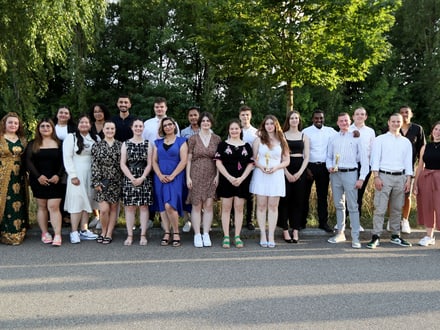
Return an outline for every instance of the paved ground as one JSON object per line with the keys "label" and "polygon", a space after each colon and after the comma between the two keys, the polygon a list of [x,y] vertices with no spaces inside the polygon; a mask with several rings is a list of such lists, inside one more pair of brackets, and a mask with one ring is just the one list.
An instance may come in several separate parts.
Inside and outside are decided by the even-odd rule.
{"label": "paved ground", "polygon": [[[39,233],[33,230],[23,245],[15,247],[0,245],[0,329],[197,329],[225,329],[229,328],[256,329],[398,329],[438,329],[440,314],[440,247],[421,247],[403,248],[392,245],[384,237],[382,246],[373,251],[367,249],[353,250],[348,243],[333,245],[326,243],[327,236],[318,230],[305,231],[299,244],[286,244],[279,239],[276,249],[262,249],[257,244],[258,238],[250,232],[245,241],[245,248],[225,250],[220,247],[221,235],[218,231],[213,234],[214,248],[195,249],[192,245],[192,235],[184,233],[182,248],[159,247],[160,231],[156,229],[151,232],[149,245],[143,248],[137,244],[130,247],[123,247],[124,231],[118,231],[112,244],[105,246],[90,241],[75,245],[66,242],[59,249],[43,245],[39,240]],[[415,244],[423,233],[418,231],[408,237]],[[362,239],[364,244],[371,236],[367,232]]]}

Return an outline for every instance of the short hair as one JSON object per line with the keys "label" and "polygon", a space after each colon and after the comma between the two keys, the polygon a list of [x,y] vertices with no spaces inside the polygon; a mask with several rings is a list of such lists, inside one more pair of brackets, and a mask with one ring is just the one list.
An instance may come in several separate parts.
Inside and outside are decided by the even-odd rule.
{"label": "short hair", "polygon": [[338,114],[338,118],[343,116],[347,116],[350,117],[350,115],[346,112],[342,112]]}
{"label": "short hair", "polygon": [[154,104],[158,104],[163,103],[167,104],[167,102],[166,98],[162,97],[156,97],[154,101]]}
{"label": "short hair", "polygon": [[367,111],[364,107],[360,106],[362,107],[358,107],[354,110],[353,114],[358,110],[365,111],[365,114],[368,115]]}
{"label": "short hair", "polygon": [[200,113],[200,107],[196,106],[191,106],[187,109],[187,113],[189,113],[191,110],[195,110]]}
{"label": "short hair", "polygon": [[239,109],[239,113],[246,111],[248,111],[252,112],[252,110],[250,106],[246,105],[242,105]]}
{"label": "short hair", "polygon": [[212,114],[208,112],[204,112],[200,114],[198,121],[198,125],[200,128],[202,120],[204,117],[208,118],[211,123],[212,127],[214,124],[214,119]]}
{"label": "short hair", "polygon": [[315,114],[323,114],[324,116],[324,111],[319,109],[315,109],[317,110],[314,110],[312,114],[312,118],[313,118]]}

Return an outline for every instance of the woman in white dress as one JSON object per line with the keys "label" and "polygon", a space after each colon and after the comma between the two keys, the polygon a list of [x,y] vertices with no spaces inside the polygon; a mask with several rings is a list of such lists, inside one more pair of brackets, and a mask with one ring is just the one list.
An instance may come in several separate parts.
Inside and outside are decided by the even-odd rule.
{"label": "woman in white dress", "polygon": [[[92,163],[91,151],[93,144],[98,141],[98,136],[90,134],[91,122],[87,115],[84,115],[79,118],[77,133],[68,134],[63,143],[63,158],[65,169],[68,175],[66,195],[64,209],[71,214],[71,228],[70,239],[72,244],[80,243],[81,240],[94,240],[99,236],[88,230],[89,213],[95,208],[97,208],[96,202],[94,202],[94,190],[91,186],[91,161]],[[77,231],[81,222],[81,232]]]}
{"label": "woman in white dress", "polygon": [[[255,167],[250,185],[250,192],[256,195],[257,205],[257,219],[260,230],[260,246],[274,248],[275,242],[274,235],[276,227],[278,215],[278,205],[280,197],[285,197],[284,169],[288,166],[290,161],[289,154],[289,149],[284,134],[276,117],[272,115],[267,115],[264,119],[258,131],[258,135],[253,144],[253,151],[255,163]],[[266,217],[268,224],[268,234],[266,237]]]}

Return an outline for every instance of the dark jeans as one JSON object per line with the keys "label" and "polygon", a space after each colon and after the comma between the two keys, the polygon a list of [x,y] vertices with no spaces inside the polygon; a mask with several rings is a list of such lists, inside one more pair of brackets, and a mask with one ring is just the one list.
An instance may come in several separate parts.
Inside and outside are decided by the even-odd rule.
{"label": "dark jeans", "polygon": [[312,177],[308,177],[306,181],[305,195],[304,206],[304,213],[302,223],[302,227],[306,227],[308,212],[309,214],[309,203],[312,185],[315,183],[317,195],[318,214],[319,226],[327,225],[328,219],[328,204],[327,200],[328,196],[329,178],[329,173],[324,162],[320,163],[309,163],[308,168],[312,174]]}

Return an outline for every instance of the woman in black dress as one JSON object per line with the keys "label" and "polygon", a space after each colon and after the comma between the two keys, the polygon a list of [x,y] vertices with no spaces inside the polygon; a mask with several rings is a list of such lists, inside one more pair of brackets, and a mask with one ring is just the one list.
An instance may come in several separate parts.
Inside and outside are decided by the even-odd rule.
{"label": "woman in black dress", "polygon": [[230,248],[229,226],[231,210],[234,206],[235,232],[234,241],[236,248],[242,248],[244,245],[240,238],[240,234],[243,220],[243,210],[244,204],[249,194],[250,174],[253,168],[253,154],[252,147],[242,140],[242,132],[239,120],[231,120],[228,125],[228,140],[219,143],[215,157],[216,165],[220,173],[219,182],[217,189],[217,196],[221,198],[222,209],[221,213],[222,225],[224,236],[222,244],[223,248]]}
{"label": "woman in black dress", "polygon": [[[26,151],[26,164],[30,179],[30,185],[34,196],[37,200],[38,209],[37,214],[37,221],[42,232],[41,239],[43,243],[55,246],[60,246],[62,242],[61,233],[61,217],[60,206],[61,200],[64,194],[64,190],[60,180],[64,170],[63,166],[61,142],[56,136],[54,123],[49,119],[43,119],[38,122],[35,138],[28,145]],[[48,218],[49,214],[55,236],[53,237],[48,231]]]}

